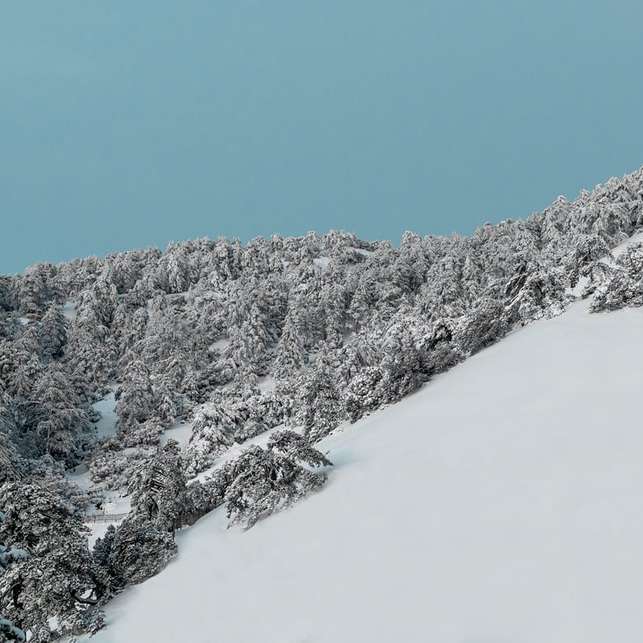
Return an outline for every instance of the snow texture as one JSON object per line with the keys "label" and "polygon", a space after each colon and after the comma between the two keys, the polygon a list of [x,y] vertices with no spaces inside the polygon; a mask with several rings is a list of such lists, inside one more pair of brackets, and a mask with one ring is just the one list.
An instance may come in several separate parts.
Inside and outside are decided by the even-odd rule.
{"label": "snow texture", "polygon": [[67,320],[72,321],[76,318],[76,303],[70,300],[65,302],[62,309],[62,314]]}
{"label": "snow texture", "polygon": [[118,417],[115,410],[116,404],[114,391],[111,391],[101,400],[93,404],[93,408],[101,414],[100,420],[96,423],[97,437],[103,439],[115,434]]}
{"label": "snow texture", "polygon": [[640,340],[643,309],[625,309],[605,315],[588,315],[586,302],[577,302],[561,317],[539,321],[470,358],[403,401],[365,418],[319,445],[336,465],[327,488],[292,509],[272,517],[247,532],[226,529],[225,513],[218,509],[179,536],[179,557],[165,571],[141,585],[129,589],[108,608],[109,627],[93,638],[98,643],[130,641],[225,643],[392,643],[576,643],[633,642],[641,639],[640,597],[643,592],[643,514],[641,510],[643,440],[636,407],[643,384],[643,344]]}
{"label": "snow texture", "polygon": [[[91,480],[87,464],[81,464],[68,474],[68,479],[84,490],[101,490],[103,497],[100,510],[93,508],[88,511],[85,522],[90,531],[88,538],[89,548],[93,547],[97,539],[104,536],[110,524],[119,524],[130,510],[130,499],[117,491],[103,489],[101,485],[94,485]],[[102,399],[92,405],[94,409],[101,414],[101,419],[95,424],[98,440],[108,438],[115,434],[118,417],[115,410],[116,402],[113,389]]]}
{"label": "snow texture", "polygon": [[189,422],[179,421],[165,431],[161,436],[160,440],[162,445],[165,445],[171,439],[177,441],[183,451],[188,444],[192,435],[193,422]]}
{"label": "snow texture", "polygon": [[323,272],[327,270],[330,263],[330,257],[320,256],[321,257],[314,258],[313,261],[314,264],[319,267],[321,272]]}

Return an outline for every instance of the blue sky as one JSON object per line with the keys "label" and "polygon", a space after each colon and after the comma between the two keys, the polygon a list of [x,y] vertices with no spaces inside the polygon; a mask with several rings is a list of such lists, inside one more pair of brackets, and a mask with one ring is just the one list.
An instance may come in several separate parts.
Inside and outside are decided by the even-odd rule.
{"label": "blue sky", "polygon": [[367,238],[398,239],[405,229],[423,233],[469,232],[482,222],[529,215],[560,194],[575,196],[578,190],[643,165],[642,2],[549,1],[317,0],[198,0],[167,1],[79,0],[44,2],[24,1],[4,4],[0,28],[0,272],[14,272],[38,260],[54,261],[202,236],[252,236],[346,229]]}

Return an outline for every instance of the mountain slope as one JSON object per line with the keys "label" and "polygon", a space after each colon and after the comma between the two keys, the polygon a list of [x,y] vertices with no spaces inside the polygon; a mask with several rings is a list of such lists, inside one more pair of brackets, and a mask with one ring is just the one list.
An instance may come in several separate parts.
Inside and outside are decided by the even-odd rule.
{"label": "mountain slope", "polygon": [[227,529],[222,510],[213,512],[180,536],[178,558],[161,574],[125,592],[108,610],[109,626],[94,638],[99,643],[127,641],[261,643],[437,642],[444,643],[582,643],[637,640],[642,627],[637,598],[643,593],[643,515],[641,511],[643,441],[637,404],[643,385],[643,344],[640,340],[643,309],[589,315],[582,301],[557,318],[534,323],[450,370],[414,395],[364,419],[320,444],[336,464],[327,489],[293,508],[264,521],[248,532]]}
{"label": "mountain slope", "polygon": [[[29,557],[9,555],[9,570],[0,574],[0,616],[41,640],[96,631],[103,625],[103,606],[127,587],[158,574],[177,553],[176,531],[223,504],[238,524],[249,525],[327,483],[326,471],[312,472],[299,465],[325,462],[315,446],[342,424],[354,422],[413,393],[425,383],[532,322],[561,314],[579,296],[596,312],[643,305],[643,244],[631,246],[632,236],[643,229],[643,168],[620,179],[612,179],[572,201],[560,197],[541,213],[478,228],[469,238],[404,235],[398,248],[385,241],[369,242],[343,232],[239,241],[199,239],[170,245],[165,251],[149,249],[76,260],[57,266],[41,263],[16,276],[0,278],[0,483],[0,551],[27,551],[37,542]],[[365,475],[353,495],[375,497],[379,505],[401,496],[409,506],[440,507],[424,488],[429,484],[458,488],[460,477],[425,479],[431,464],[417,463],[419,495],[401,493],[415,479],[398,473],[415,458],[398,452],[399,435],[414,454],[443,448],[431,429],[412,426],[396,434],[389,458],[399,488],[385,480],[381,491],[374,483],[389,455],[382,450],[370,456],[372,442],[354,450]],[[87,541],[84,521],[101,512],[105,539]],[[339,466],[334,484],[362,475],[361,467]],[[317,520],[344,530],[343,516],[324,510]],[[357,565],[362,550],[348,541],[347,560]],[[235,641],[249,634],[229,634],[237,625],[221,622],[220,629]],[[299,553],[278,531],[278,539],[296,562]],[[207,535],[215,551],[227,552],[220,536]],[[215,469],[215,478],[202,484],[195,478]],[[621,243],[629,246],[617,259],[609,254]],[[374,422],[400,423],[398,412]],[[307,541],[299,526],[291,530],[298,543]],[[460,424],[461,420],[447,416],[434,424]],[[333,542],[313,520],[310,529]],[[386,528],[373,523],[371,532],[386,534]],[[287,430],[272,439],[268,434],[279,427]],[[365,602],[381,610],[386,600]],[[290,597],[275,583],[281,601]],[[221,601],[229,620],[237,616]],[[423,431],[427,447],[412,432]],[[387,548],[374,541],[378,557]],[[119,523],[112,530],[103,519]],[[325,626],[312,622],[314,632]]]}

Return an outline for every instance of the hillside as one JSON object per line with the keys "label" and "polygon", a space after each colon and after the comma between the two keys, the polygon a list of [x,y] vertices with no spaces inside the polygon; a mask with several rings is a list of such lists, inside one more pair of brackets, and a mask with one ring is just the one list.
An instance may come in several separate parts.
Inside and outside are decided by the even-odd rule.
{"label": "hillside", "polygon": [[[614,376],[610,359],[635,348],[625,343],[643,305],[643,168],[620,179],[611,179],[571,201],[559,196],[544,212],[481,227],[468,237],[404,236],[398,246],[386,241],[365,241],[347,232],[255,239],[246,244],[223,238],[172,243],[166,250],[146,249],[59,264],[36,264],[22,274],[0,278],[0,635],[40,642],[101,631],[107,608],[111,626],[101,636],[130,640],[130,604],[136,596],[150,595],[141,605],[164,606],[153,588],[168,588],[188,611],[210,597],[244,606],[243,593],[275,595],[303,613],[315,603],[320,612],[305,616],[317,629],[305,632],[281,630],[277,625],[299,619],[277,617],[269,603],[251,609],[268,611],[275,637],[323,637],[324,628],[339,626],[348,595],[335,591],[330,598],[330,572],[340,588],[367,580],[344,620],[352,638],[374,605],[373,627],[383,636],[400,623],[399,610],[387,616],[382,596],[409,610],[429,589],[415,587],[422,575],[437,575],[443,586],[463,583],[455,572],[443,580],[437,555],[457,568],[455,556],[473,561],[494,537],[501,552],[511,553],[496,527],[516,530],[512,543],[544,538],[540,523],[562,529],[569,515],[546,504],[562,489],[576,503],[576,489],[550,471],[560,455],[560,467],[573,480],[591,479],[581,437],[601,417],[626,429],[619,414],[632,407],[618,404],[625,391],[618,378],[635,378],[624,362]],[[228,603],[218,628],[259,627]],[[549,478],[550,496],[520,478],[536,468]],[[254,567],[262,557],[288,558],[277,569]],[[584,458],[571,462],[564,447],[568,437]],[[516,523],[488,506],[495,496]],[[493,583],[513,583],[505,569],[495,572]],[[191,598],[184,586],[206,578]],[[208,635],[203,625],[194,625],[193,638]],[[191,544],[204,555],[191,564]],[[296,562],[301,577],[283,572]],[[248,633],[225,634],[243,642]],[[477,531],[484,541],[466,542]]]}
{"label": "hillside", "polygon": [[108,611],[109,627],[95,637],[97,643],[138,641],[210,643],[214,641],[278,643],[441,642],[583,643],[638,640],[640,617],[636,602],[643,591],[643,521],[641,511],[643,439],[636,406],[643,383],[642,309],[590,316],[583,301],[558,318],[535,323],[469,359],[407,399],[356,423],[320,445],[336,464],[327,488],[291,509],[274,516],[249,531],[227,530],[222,510],[213,513],[179,536],[179,555],[162,574],[123,594]]}

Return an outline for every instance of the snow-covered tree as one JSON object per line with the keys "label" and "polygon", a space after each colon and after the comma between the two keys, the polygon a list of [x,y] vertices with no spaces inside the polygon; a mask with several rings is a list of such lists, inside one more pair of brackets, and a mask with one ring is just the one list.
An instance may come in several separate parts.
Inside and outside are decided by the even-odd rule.
{"label": "snow-covered tree", "polygon": [[296,317],[296,313],[292,308],[289,312],[286,317],[283,328],[282,333],[277,346],[274,367],[274,376],[280,379],[285,379],[294,375],[301,369],[305,361],[305,354],[301,330],[301,326]]}
{"label": "snow-covered tree", "polygon": [[11,641],[15,641],[19,642],[26,641],[26,633],[21,629],[16,626],[10,621],[4,618],[0,615],[0,635],[2,635],[2,640],[9,642]]}
{"label": "snow-covered tree", "polygon": [[124,381],[117,393],[117,402],[116,411],[119,417],[122,431],[126,431],[139,424],[154,416],[156,405],[156,398],[152,383],[150,371],[146,365],[140,360],[135,359],[129,363],[124,372]]}
{"label": "snow-covered tree", "polygon": [[25,483],[9,482],[0,487],[0,541],[5,551],[5,562],[10,559],[6,569],[0,576],[0,611],[24,630],[50,632],[50,615],[58,615],[57,629],[51,635],[71,634],[86,631],[89,624],[102,621],[97,605],[104,588],[87,546],[86,537],[87,530],[72,508],[45,485],[32,482]]}
{"label": "snow-covered tree", "polygon": [[592,275],[598,284],[593,296],[590,309],[593,312],[597,312],[620,309],[626,306],[643,306],[643,244],[638,244],[626,248],[609,270],[598,276]]}
{"label": "snow-covered tree", "polygon": [[298,410],[295,421],[303,426],[304,433],[311,442],[316,442],[335,429],[343,417],[343,406],[331,370],[321,358],[316,364],[302,375],[297,382],[297,399]]}
{"label": "snow-covered tree", "polygon": [[159,573],[176,554],[177,548],[173,533],[165,529],[142,514],[137,512],[130,515],[116,528],[97,541],[96,546],[99,550],[98,561],[109,580],[109,585],[113,590],[117,590],[129,584],[139,583]]}
{"label": "snow-covered tree", "polygon": [[39,337],[43,353],[46,358],[53,359],[57,359],[62,357],[64,348],[67,342],[67,324],[59,305],[51,305],[47,310],[41,320],[39,326]]}
{"label": "snow-covered tree", "polygon": [[178,443],[170,439],[164,446],[160,447],[152,457],[141,465],[134,474],[130,482],[129,490],[135,512],[143,516],[168,531],[173,531],[181,526],[181,513],[185,505],[186,482]]}
{"label": "snow-covered tree", "polygon": [[86,440],[89,429],[89,419],[64,372],[50,366],[37,381],[33,396],[29,403],[32,414],[38,444],[42,453],[50,455],[69,464],[75,464],[80,454],[80,449]]}
{"label": "snow-covered tree", "polygon": [[314,472],[298,463],[303,462],[313,467],[331,464],[322,454],[314,449],[300,436],[283,431],[271,441],[266,449],[256,446],[251,447],[229,466],[226,472],[230,482],[226,489],[224,499],[231,524],[239,524],[249,529],[259,520],[279,510],[288,506],[312,492],[320,489],[326,481],[326,474],[322,472]]}

